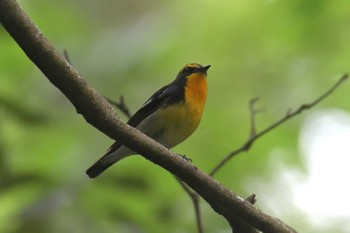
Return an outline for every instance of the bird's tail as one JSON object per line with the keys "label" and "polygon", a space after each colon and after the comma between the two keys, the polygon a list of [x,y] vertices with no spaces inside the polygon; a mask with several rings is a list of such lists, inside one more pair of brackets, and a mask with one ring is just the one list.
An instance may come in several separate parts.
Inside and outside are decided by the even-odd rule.
{"label": "bird's tail", "polygon": [[115,163],[124,158],[132,154],[133,154],[133,152],[127,148],[123,146],[117,144],[116,148],[113,148],[107,151],[107,153],[97,161],[89,168],[86,170],[86,174],[91,178],[95,178]]}
{"label": "bird's tail", "polygon": [[114,164],[116,162],[109,162],[107,163],[102,160],[104,159],[101,159],[96,162],[89,168],[86,171],[86,173],[90,179],[95,178],[108,168]]}

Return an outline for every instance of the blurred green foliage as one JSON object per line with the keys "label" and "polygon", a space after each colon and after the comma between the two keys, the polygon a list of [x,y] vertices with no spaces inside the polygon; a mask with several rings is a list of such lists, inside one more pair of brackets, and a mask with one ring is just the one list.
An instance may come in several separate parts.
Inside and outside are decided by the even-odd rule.
{"label": "blurred green foliage", "polygon": [[[122,94],[133,113],[158,88],[170,82],[184,64],[192,62],[213,65],[209,72],[209,94],[205,113],[198,131],[188,140],[173,150],[186,155],[201,169],[208,172],[229,152],[241,145],[247,138],[249,130],[248,99],[257,96],[262,98],[257,107],[266,108],[257,118],[258,131],[284,115],[288,108],[295,108],[319,95],[336,81],[343,72],[349,71],[350,6],[348,1],[306,0],[283,1],[279,0],[217,1],[151,1],[90,1],[70,0],[54,1],[22,0],[21,5],[58,50],[67,49],[71,62],[100,93],[116,100]],[[0,232],[87,232],[197,232],[191,202],[172,176],[140,156],[131,157],[114,166],[96,180],[89,180],[83,171],[101,156],[112,141],[84,121],[60,92],[50,84],[24,54],[4,29],[0,29]],[[258,192],[246,182],[253,178],[260,183],[269,182],[270,177],[278,175],[266,165],[272,150],[281,149],[285,152],[278,157],[290,166],[301,167],[297,145],[301,116],[286,124],[258,141],[249,153],[245,153],[232,160],[215,176],[219,181],[243,197]],[[203,219],[205,232],[230,232],[229,225],[202,202]],[[341,89],[319,107],[350,108],[348,87]],[[295,210],[282,216],[295,216],[282,219],[299,230],[317,228],[304,216]],[[284,203],[275,203],[277,207]]]}

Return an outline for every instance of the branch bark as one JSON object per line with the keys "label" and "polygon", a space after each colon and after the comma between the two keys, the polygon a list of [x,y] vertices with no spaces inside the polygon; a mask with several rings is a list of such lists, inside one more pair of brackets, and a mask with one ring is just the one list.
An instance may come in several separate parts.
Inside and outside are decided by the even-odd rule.
{"label": "branch bark", "polygon": [[205,173],[186,160],[166,148],[123,122],[116,116],[114,111],[102,95],[96,92],[62,55],[53,47],[15,0],[0,0],[0,20],[5,28],[27,55],[50,81],[54,85],[68,98],[75,107],[78,113],[83,115],[86,121],[108,136],[122,143],[147,159],[167,170],[179,178],[206,200],[217,213],[224,216],[229,223],[233,221],[233,217],[239,217],[243,221],[264,232],[275,232],[288,233],[296,231],[280,221],[263,213],[257,209],[250,203],[242,199]]}

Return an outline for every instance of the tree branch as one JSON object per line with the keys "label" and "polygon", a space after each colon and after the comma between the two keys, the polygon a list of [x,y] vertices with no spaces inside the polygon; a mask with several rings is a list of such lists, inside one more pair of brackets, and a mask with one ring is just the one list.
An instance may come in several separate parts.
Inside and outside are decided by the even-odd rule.
{"label": "tree branch", "polygon": [[229,223],[233,215],[240,216],[238,217],[261,231],[270,232],[294,232],[296,231],[280,221],[261,212],[248,202],[242,199],[206,174],[192,164],[132,127],[123,122],[116,116],[114,111],[105,98],[96,92],[84,79],[49,42],[20,7],[15,0],[0,0],[0,20],[5,28],[27,55],[53,84],[68,98],[75,107],[78,113],[82,114],[86,121],[108,136],[118,141],[143,156],[147,159],[167,170],[178,177],[199,194],[207,201],[216,212],[224,216]]}
{"label": "tree branch", "polygon": [[254,109],[254,103],[259,99],[255,98],[250,101],[251,130],[248,139],[242,146],[228,154],[222,161],[215,166],[209,174],[213,176],[230,160],[235,156],[244,151],[248,151],[256,140],[263,136],[272,130],[276,128],[288,120],[300,114],[304,111],[310,109],[319,103],[330,95],[343,83],[348,79],[348,74],[343,74],[343,76],[331,87],[324,93],[313,101],[306,104],[302,104],[300,107],[293,111],[290,109],[288,109],[286,115],[279,120],[274,123],[258,133],[256,133],[255,124],[255,116],[258,111]]}
{"label": "tree branch", "polygon": [[195,215],[197,227],[198,233],[204,233],[202,221],[200,207],[199,201],[200,203],[200,199],[199,195],[190,188],[182,181],[180,179],[176,178],[180,184],[181,186],[190,198],[192,201],[195,212]]}
{"label": "tree branch", "polygon": [[[259,99],[258,97],[251,99],[249,104],[250,120],[250,131],[248,139],[242,146],[235,150],[225,157],[222,161],[218,163],[215,167],[210,173],[211,176],[213,176],[230,160],[237,155],[244,151],[248,151],[256,140],[265,134],[266,134],[280,125],[284,123],[288,120],[300,114],[305,110],[312,108],[334,92],[340,85],[348,79],[348,75],[344,74],[337,82],[324,93],[309,104],[302,104],[299,108],[293,111],[289,108],[285,116],[265,129],[260,132],[261,133],[256,133],[256,123],[255,118],[257,113],[261,112],[261,108],[260,110],[255,109],[255,104]],[[238,227],[238,232],[255,232],[257,229],[253,228],[245,223],[241,223],[239,219],[234,221],[236,228]],[[198,194],[196,193],[190,193],[184,188],[189,195],[193,202],[195,207],[199,205]],[[196,218],[200,218],[201,215],[196,213]],[[200,223],[201,221],[196,220]]]}
{"label": "tree branch", "polygon": [[[119,102],[113,100],[107,97],[104,97],[109,103],[121,111],[125,116],[129,118],[131,117],[131,113],[124,100],[124,97],[121,95],[119,99]],[[67,62],[68,62],[72,65],[74,64],[72,63],[67,50],[65,48],[63,51],[63,55]]]}
{"label": "tree branch", "polygon": [[[237,218],[233,217],[231,220],[230,224],[232,228],[233,231],[231,232],[236,233],[259,233],[260,231],[243,221],[238,217]],[[245,199],[247,201],[253,205],[254,205],[256,201],[255,194],[253,194],[251,195]]]}
{"label": "tree branch", "polygon": [[121,95],[119,99],[119,102],[112,100],[109,98],[105,97],[107,101],[121,111],[126,117],[130,118],[132,114],[131,113],[129,109],[124,100],[124,97]]}

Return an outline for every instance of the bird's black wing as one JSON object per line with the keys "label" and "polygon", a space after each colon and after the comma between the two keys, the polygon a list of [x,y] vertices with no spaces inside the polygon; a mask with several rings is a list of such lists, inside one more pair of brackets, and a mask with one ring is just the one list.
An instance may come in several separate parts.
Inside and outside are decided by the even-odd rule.
{"label": "bird's black wing", "polygon": [[[164,107],[169,104],[177,101],[181,99],[183,95],[183,87],[181,90],[181,86],[177,85],[174,82],[170,84],[163,87],[153,94],[142,106],[127,122],[130,126],[135,127],[143,120],[145,119],[157,110],[162,107]],[[107,156],[117,150],[121,145],[120,143],[116,142],[112,144],[103,157]]]}
{"label": "bird's black wing", "polygon": [[131,126],[136,127],[141,121],[145,119],[157,110],[171,103],[173,103],[180,99],[181,95],[183,93],[180,86],[178,85],[172,85],[170,84],[160,89],[151,96],[135,114],[129,119],[128,124]]}
{"label": "bird's black wing", "polygon": [[[174,103],[182,99],[183,99],[183,87],[173,82],[173,83],[163,87],[152,95],[134,115],[129,119],[128,124],[133,127],[135,127],[142,121],[152,114],[160,108],[164,107],[169,104]],[[94,178],[116,162],[117,161],[108,162],[104,162],[105,158],[112,154],[122,146],[119,142],[115,142],[99,160],[89,168],[86,172],[90,178]]]}

